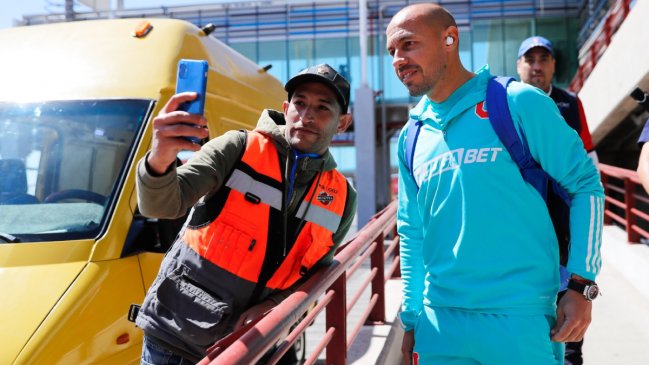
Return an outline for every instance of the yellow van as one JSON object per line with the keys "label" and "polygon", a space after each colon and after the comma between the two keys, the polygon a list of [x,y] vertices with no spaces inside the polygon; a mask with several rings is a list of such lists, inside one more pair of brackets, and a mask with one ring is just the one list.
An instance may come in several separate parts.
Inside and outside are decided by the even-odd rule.
{"label": "yellow van", "polygon": [[0,216],[0,364],[137,364],[141,353],[141,332],[127,317],[131,305],[142,303],[146,290],[156,275],[164,250],[174,240],[180,222],[148,219],[138,214],[134,179],[136,163],[150,147],[152,119],[175,91],[177,61],[182,58],[208,60],[209,68],[206,114],[212,138],[228,130],[254,127],[262,108],[280,108],[285,95],[281,83],[252,62],[190,23],[167,19],[149,19],[150,27],[142,25],[142,18],[65,23],[0,30]]}

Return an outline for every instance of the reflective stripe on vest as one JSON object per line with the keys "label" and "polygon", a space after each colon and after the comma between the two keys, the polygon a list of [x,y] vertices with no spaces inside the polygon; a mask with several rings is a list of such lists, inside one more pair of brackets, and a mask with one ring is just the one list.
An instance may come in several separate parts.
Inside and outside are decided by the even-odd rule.
{"label": "reflective stripe on vest", "polygon": [[235,169],[226,184],[226,186],[237,191],[246,197],[253,200],[257,199],[277,210],[281,211],[282,203],[282,191],[278,189],[255,180],[250,176],[241,170]]}
{"label": "reflective stripe on vest", "polygon": [[322,208],[318,206],[311,205],[310,207],[307,201],[303,201],[298,210],[296,216],[299,217],[305,216],[305,220],[316,224],[332,232],[336,232],[341,222],[342,216],[335,213],[327,209]]}
{"label": "reflective stripe on vest", "polygon": [[[282,175],[276,148],[269,138],[257,132],[248,132],[246,149],[223,188],[216,195],[221,194],[224,204],[219,214],[212,220],[194,227],[188,226],[184,234],[184,239],[197,253],[217,266],[251,282],[257,283],[266,255],[266,249],[282,250],[281,237],[277,237],[278,227],[268,227],[273,215],[276,223],[281,216],[282,198]],[[298,234],[292,247],[266,284],[270,289],[285,289],[294,283],[329,251],[334,244],[332,238],[340,225],[347,196],[347,183],[345,177],[336,170],[323,172],[317,187],[315,178],[296,213],[296,218],[305,222]],[[200,209],[194,206],[194,214]]]}

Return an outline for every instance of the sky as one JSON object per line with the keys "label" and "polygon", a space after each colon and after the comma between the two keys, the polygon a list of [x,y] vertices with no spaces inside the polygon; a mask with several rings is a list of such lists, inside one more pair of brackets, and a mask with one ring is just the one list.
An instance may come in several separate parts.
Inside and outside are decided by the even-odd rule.
{"label": "sky", "polygon": [[[14,20],[21,19],[23,15],[30,15],[52,13],[63,13],[65,0],[0,0],[0,28],[6,28],[14,26]],[[177,5],[185,5],[202,4],[220,2],[226,2],[222,0],[129,0],[123,0],[125,8],[132,8],[153,7]],[[89,10],[85,6],[75,4],[75,10],[80,11]],[[116,0],[110,0],[114,7],[117,2]]]}

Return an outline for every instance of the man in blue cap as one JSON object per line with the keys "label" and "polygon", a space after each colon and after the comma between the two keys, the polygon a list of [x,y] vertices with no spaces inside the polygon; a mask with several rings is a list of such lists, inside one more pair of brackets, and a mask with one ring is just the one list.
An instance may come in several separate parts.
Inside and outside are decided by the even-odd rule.
{"label": "man in blue cap", "polygon": [[552,80],[555,72],[556,60],[556,56],[551,42],[546,38],[539,36],[533,36],[524,40],[519,47],[517,62],[517,69],[521,82],[535,86],[543,91],[554,100],[562,115],[566,121],[579,135],[589,156],[596,165],[598,160],[587,123],[582,103],[576,95],[552,84]]}
{"label": "man in blue cap", "polygon": [[[588,154],[597,166],[598,161],[582,105],[577,96],[552,84],[556,61],[552,43],[546,38],[539,36],[533,36],[524,40],[519,47],[517,63],[517,69],[521,82],[535,86],[543,91],[552,98],[566,122],[578,133]],[[565,365],[583,365],[582,351],[583,339],[578,342],[566,342]],[[570,274],[562,265],[561,270],[561,291],[558,296],[557,303],[565,293]]]}

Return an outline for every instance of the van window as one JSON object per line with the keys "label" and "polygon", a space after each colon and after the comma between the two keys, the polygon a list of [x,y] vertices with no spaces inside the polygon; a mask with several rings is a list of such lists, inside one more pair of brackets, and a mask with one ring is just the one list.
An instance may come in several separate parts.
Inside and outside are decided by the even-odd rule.
{"label": "van window", "polygon": [[110,100],[53,101],[34,103],[14,103],[0,102],[0,233],[16,237],[21,242],[29,242],[93,238],[98,235],[117,192],[133,151],[136,138],[140,133],[152,105],[151,100]]}

